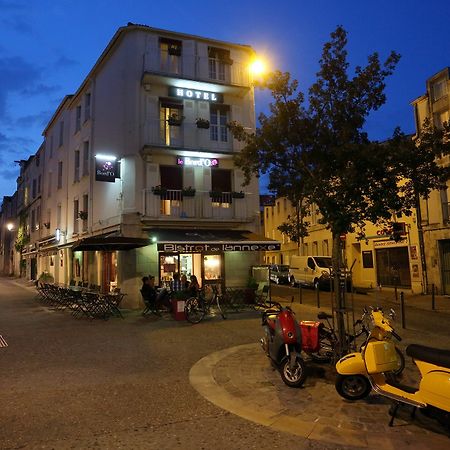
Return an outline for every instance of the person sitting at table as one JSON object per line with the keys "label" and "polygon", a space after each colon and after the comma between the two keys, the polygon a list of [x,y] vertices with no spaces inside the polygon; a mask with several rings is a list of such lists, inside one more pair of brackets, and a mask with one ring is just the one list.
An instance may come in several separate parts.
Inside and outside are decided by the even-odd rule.
{"label": "person sitting at table", "polygon": [[180,274],[177,272],[176,271],[173,275],[173,279],[171,283],[171,291],[174,292],[178,292],[183,290],[184,288],[184,287],[180,278]]}
{"label": "person sitting at table", "polygon": [[144,302],[147,310],[156,310],[156,304],[157,294],[156,290],[154,286],[154,277],[150,276],[150,277],[145,276],[141,279],[143,284],[140,290]]}
{"label": "person sitting at table", "polygon": [[191,284],[188,282],[186,274],[183,273],[180,278],[183,289],[185,290],[189,288],[189,284]]}
{"label": "person sitting at table", "polygon": [[200,285],[199,284],[196,276],[195,275],[191,275],[190,282],[188,289],[189,294],[192,296],[197,296],[200,289]]}

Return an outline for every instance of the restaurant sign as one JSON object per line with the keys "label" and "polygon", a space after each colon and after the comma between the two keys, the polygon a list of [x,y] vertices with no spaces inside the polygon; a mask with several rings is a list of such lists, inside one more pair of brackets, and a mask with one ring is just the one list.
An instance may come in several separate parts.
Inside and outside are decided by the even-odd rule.
{"label": "restaurant sign", "polygon": [[207,101],[215,103],[223,103],[223,94],[207,91],[192,89],[183,88],[171,86],[169,88],[169,96],[174,97],[185,99]]}
{"label": "restaurant sign", "polygon": [[120,178],[119,168],[119,164],[115,156],[107,155],[95,155],[95,177],[96,181],[115,182],[115,178]]}
{"label": "restaurant sign", "polygon": [[223,243],[217,242],[219,243],[158,243],[158,251],[168,252],[191,253],[214,252],[243,251],[274,251],[282,249],[280,243],[269,242],[271,243],[255,242],[246,243],[244,242],[237,242]]}
{"label": "restaurant sign", "polygon": [[190,167],[219,167],[219,160],[216,158],[210,158],[182,156],[177,156],[177,165],[181,166]]}

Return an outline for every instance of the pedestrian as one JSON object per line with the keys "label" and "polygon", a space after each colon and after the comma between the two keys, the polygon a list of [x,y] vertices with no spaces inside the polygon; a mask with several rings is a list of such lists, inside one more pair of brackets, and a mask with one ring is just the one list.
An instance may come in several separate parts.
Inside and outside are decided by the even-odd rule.
{"label": "pedestrian", "polygon": [[171,291],[174,292],[182,291],[184,288],[184,287],[180,278],[180,274],[177,272],[176,271],[173,275],[173,279],[171,283]]}
{"label": "pedestrian", "polygon": [[183,273],[180,278],[182,286],[184,290],[189,288],[189,282],[188,282],[186,274]]}
{"label": "pedestrian", "polygon": [[190,295],[193,296],[197,296],[198,293],[200,289],[200,286],[198,282],[197,278],[195,275],[191,275],[190,283],[188,289]]}

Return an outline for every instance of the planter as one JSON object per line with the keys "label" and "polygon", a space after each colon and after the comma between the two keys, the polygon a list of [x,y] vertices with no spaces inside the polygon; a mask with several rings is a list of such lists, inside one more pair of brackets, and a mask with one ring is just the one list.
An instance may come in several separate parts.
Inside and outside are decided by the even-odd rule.
{"label": "planter", "polygon": [[152,187],[152,193],[155,195],[163,197],[167,192],[167,190],[166,189],[161,187],[162,186],[154,186],[156,187]]}
{"label": "planter", "polygon": [[181,126],[182,122],[182,119],[176,118],[169,118],[168,121],[169,126]]}
{"label": "planter", "polygon": [[196,193],[196,189],[191,188],[189,189],[183,189],[182,192],[182,196],[185,197],[194,197]]}
{"label": "planter", "polygon": [[223,194],[223,192],[217,191],[210,191],[209,194],[210,198],[215,199],[222,198]]}
{"label": "planter", "polygon": [[239,192],[232,192],[232,198],[239,199],[245,198],[245,193],[241,191]]}
{"label": "planter", "polygon": [[209,129],[210,127],[210,122],[208,120],[204,119],[197,119],[196,123],[197,127],[197,128],[202,129]]}
{"label": "planter", "polygon": [[88,213],[84,211],[80,211],[78,214],[79,218],[83,220],[87,220],[88,216]]}

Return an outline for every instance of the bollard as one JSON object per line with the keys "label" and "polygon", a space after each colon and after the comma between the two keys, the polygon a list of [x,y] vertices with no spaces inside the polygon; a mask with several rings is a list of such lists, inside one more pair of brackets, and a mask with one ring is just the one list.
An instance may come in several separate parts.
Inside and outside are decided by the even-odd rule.
{"label": "bollard", "polygon": [[317,308],[320,309],[320,290],[318,286],[316,290],[317,302]]}
{"label": "bollard", "polygon": [[400,299],[401,315],[401,319],[402,329],[404,329],[406,328],[405,323],[405,317],[404,300],[404,293],[402,292],[400,292]]}
{"label": "bollard", "polygon": [[435,310],[435,286],[436,285],[432,284],[431,289],[432,290],[431,295],[431,301],[432,305],[431,303],[432,310]]}

